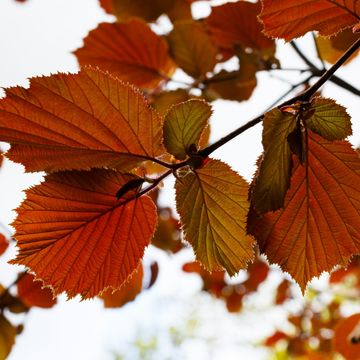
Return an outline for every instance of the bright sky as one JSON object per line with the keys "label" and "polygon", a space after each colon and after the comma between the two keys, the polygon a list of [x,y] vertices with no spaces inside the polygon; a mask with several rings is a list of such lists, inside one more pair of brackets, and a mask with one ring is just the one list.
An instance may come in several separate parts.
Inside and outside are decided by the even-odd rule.
{"label": "bright sky", "polygon": [[[159,335],[163,353],[161,359],[224,359],[229,360],[242,358],[265,359],[265,355],[245,343],[253,338],[255,330],[259,337],[268,331],[270,324],[283,321],[280,313],[267,310],[266,301],[259,303],[258,315],[262,316],[261,327],[254,323],[253,315],[246,313],[239,316],[228,315],[222,303],[213,301],[205,295],[197,295],[201,284],[195,276],[178,276],[177,270],[187,253],[173,259],[155,250],[149,250],[153,257],[159,258],[165,271],[161,272],[157,283],[152,290],[140,296],[138,300],[119,310],[104,310],[100,301],[87,301],[81,303],[77,300],[67,301],[62,297],[59,304],[51,311],[33,309],[26,318],[24,334],[17,337],[17,342],[8,360],[34,359],[39,360],[74,360],[78,359],[97,360],[113,359],[112,352],[116,350],[124,351],[128,359],[136,359],[130,343],[137,336],[148,338],[152,334]],[[18,4],[13,0],[0,0],[0,87],[27,85],[26,78],[37,75],[46,75],[60,71],[77,71],[77,62],[71,52],[82,45],[82,38],[100,22],[113,20],[111,16],[106,15],[95,0],[30,0],[24,4]],[[212,124],[212,140],[216,140],[263,111],[281,94],[287,90],[288,85],[278,80],[270,79],[263,74],[258,74],[259,85],[250,102],[243,104],[232,102],[216,102]],[[256,126],[215,153],[214,157],[223,159],[247,179],[251,179],[255,161],[261,151],[261,126]],[[21,191],[41,178],[38,174],[23,174],[21,166],[6,162],[0,173],[0,221],[4,224],[10,223],[14,216],[12,209],[16,208],[23,197]],[[186,332],[187,321],[193,317],[202,323],[199,332],[207,341],[194,340],[175,353],[168,339],[167,328],[172,325],[177,325]],[[330,85],[324,93],[329,96],[336,91],[336,98],[354,115],[358,106],[352,96]],[[14,269],[2,261],[0,265],[1,280],[6,285],[12,282]],[[285,59],[283,65],[304,67],[281,45],[280,57]],[[343,76],[351,82],[355,78],[360,78],[358,61],[349,65]],[[360,143],[360,121],[355,126],[355,143]],[[196,12],[208,11],[206,3],[198,3]],[[165,192],[164,202],[173,196],[171,189]],[[6,257],[11,258],[14,253],[8,253]],[[213,344],[206,348],[205,343]]]}

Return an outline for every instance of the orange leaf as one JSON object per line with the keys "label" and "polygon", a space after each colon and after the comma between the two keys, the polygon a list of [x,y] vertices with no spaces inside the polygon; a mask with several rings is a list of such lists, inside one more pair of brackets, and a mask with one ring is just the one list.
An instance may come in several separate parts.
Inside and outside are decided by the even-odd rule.
{"label": "orange leaf", "polygon": [[127,23],[102,23],[95,30],[91,31],[84,40],[84,46],[74,52],[81,66],[88,65],[97,66],[104,70],[108,70],[113,75],[124,81],[130,82],[139,87],[152,89],[158,86],[160,82],[169,77],[172,73],[175,67],[168,53],[168,46],[164,39],[152,31],[146,23],[139,19],[133,19]]}
{"label": "orange leaf", "polygon": [[263,8],[260,17],[264,25],[265,33],[271,37],[282,38],[288,41],[303,35],[309,31],[316,30],[322,35],[327,36],[332,35],[345,28],[355,25],[360,20],[360,2],[356,0],[289,0],[285,1],[281,0],[262,0]]}
{"label": "orange leaf", "polygon": [[9,245],[9,243],[7,239],[4,235],[0,233],[0,255],[2,255],[7,249]]}
{"label": "orange leaf", "polygon": [[300,164],[297,158],[293,155],[294,166],[290,188],[285,197],[284,209],[271,213],[267,213],[257,219],[254,212],[250,215],[249,224],[250,233],[254,234],[259,244],[261,251],[266,254],[271,262],[279,264],[282,269],[290,273],[304,291],[308,282],[314,277],[318,276],[324,271],[331,271],[335,265],[339,264],[345,266],[351,256],[360,251],[360,191],[358,185],[360,181],[360,159],[349,143],[345,141],[339,141],[329,142],[308,130],[308,163],[307,167]]}
{"label": "orange leaf", "polygon": [[35,276],[26,272],[17,282],[17,287],[18,295],[23,303],[30,308],[30,307],[35,306],[43,308],[50,308],[56,304],[56,300],[53,296],[51,289],[43,287],[42,281],[35,281]]}
{"label": "orange leaf", "polygon": [[335,332],[333,340],[333,344],[334,350],[338,352],[344,356],[348,360],[360,360],[360,313],[351,316],[345,319],[341,320],[335,328]]}
{"label": "orange leaf", "polygon": [[26,191],[27,198],[17,210],[18,216],[13,225],[16,230],[15,237],[18,243],[19,253],[13,263],[25,265],[35,272],[38,278],[43,280],[45,284],[53,287],[55,295],[65,291],[70,298],[79,293],[83,298],[93,297],[107,287],[119,288],[137,267],[143,255],[145,247],[149,244],[156,226],[156,209],[151,199],[146,196],[133,200],[129,199],[124,204],[124,199],[117,200],[115,196],[117,189],[132,178],[109,170],[93,170],[89,172],[65,172],[48,175],[42,184]]}
{"label": "orange leaf", "polygon": [[132,273],[131,277],[120,289],[114,290],[110,288],[104,291],[99,297],[104,301],[104,308],[116,308],[121,307],[127,303],[134,300],[139,293],[140,293],[142,289],[143,275],[143,268],[141,262],[137,269]]}
{"label": "orange leaf", "polygon": [[76,169],[83,170],[96,167],[132,168],[149,156],[156,157],[164,152],[162,144],[162,120],[148,105],[143,96],[131,87],[100,71],[87,68],[76,74],[59,74],[48,77],[33,78],[29,89],[17,88],[6,89],[7,97],[0,101],[0,140],[13,144],[7,155],[11,160],[24,164],[27,171],[52,171]]}
{"label": "orange leaf", "polygon": [[197,258],[207,270],[212,271],[226,269],[230,275],[234,275],[241,269],[245,268],[248,262],[254,258],[253,241],[252,237],[246,235],[246,217],[248,210],[247,194],[248,186],[244,179],[234,171],[226,164],[218,160],[210,159],[203,167],[190,172],[176,181],[176,204],[184,232],[185,238],[193,247]]}
{"label": "orange leaf", "polygon": [[207,20],[207,25],[212,38],[219,48],[232,49],[239,47],[243,49],[249,48],[255,50],[263,50],[271,48],[275,49],[275,44],[273,40],[263,35],[261,25],[258,21],[257,17],[260,11],[260,3],[252,3],[245,1],[239,1],[224,4],[219,6],[213,7],[210,15]]}

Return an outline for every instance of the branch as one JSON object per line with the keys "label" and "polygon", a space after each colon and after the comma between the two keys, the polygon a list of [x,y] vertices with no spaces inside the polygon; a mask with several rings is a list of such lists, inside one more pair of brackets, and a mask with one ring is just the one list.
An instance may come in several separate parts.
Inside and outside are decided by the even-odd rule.
{"label": "branch", "polygon": [[[295,42],[296,41],[291,41],[290,44],[294,50],[298,55],[305,63],[309,67],[309,71],[310,71],[316,76],[322,76],[326,71],[326,69],[319,69],[315,64],[310,61],[300,49]],[[330,80],[330,81],[346,90],[347,90],[355,95],[360,96],[360,90],[354,87],[353,86],[342,79],[336,76],[332,76]],[[349,54],[352,55],[354,51]],[[357,49],[359,46],[358,44]]]}
{"label": "branch", "polygon": [[[333,66],[324,72],[317,82],[305,91],[298,95],[293,97],[279,105],[278,108],[288,105],[294,104],[297,101],[309,101],[312,96],[316,93],[323,84],[331,78],[334,74],[344,63],[360,46],[360,39],[358,39],[337,61]],[[199,151],[195,154],[204,158],[208,157],[213,152],[228,142],[247,130],[261,122],[267,110],[261,114],[222,138],[205,148]],[[158,163],[170,169],[157,178],[147,187],[125,200],[119,203],[119,206],[123,205],[134,199],[139,197],[147,193],[157,187],[160,182],[178,169],[187,166],[191,165],[192,158],[190,157],[189,159],[175,164],[170,164],[151,158],[147,159]],[[311,77],[316,76],[314,73],[311,76],[305,79],[300,83],[293,85],[294,89],[295,88],[309,81]],[[293,90],[291,87],[290,91],[287,91],[278,101]],[[318,69],[317,71],[323,71]]]}

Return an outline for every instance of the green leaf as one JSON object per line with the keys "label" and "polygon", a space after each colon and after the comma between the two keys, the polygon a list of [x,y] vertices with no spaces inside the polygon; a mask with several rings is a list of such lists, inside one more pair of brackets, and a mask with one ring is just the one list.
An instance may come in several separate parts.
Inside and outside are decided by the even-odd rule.
{"label": "green leaf", "polygon": [[175,186],[176,190],[176,205],[181,221],[186,240],[193,246],[197,260],[201,262],[207,270],[213,271],[225,269],[230,275],[234,275],[241,269],[246,267],[248,262],[254,258],[254,239],[246,234],[246,219],[249,207],[247,199],[248,186],[245,180],[227,165],[218,160],[206,160],[203,167],[190,172],[182,178],[177,179]]}
{"label": "green leaf", "polygon": [[165,118],[164,125],[164,144],[168,152],[175,156],[178,160],[184,160],[189,153],[189,149],[191,145],[198,145],[201,136],[208,123],[208,120],[212,113],[211,106],[204,101],[192,99],[174,106],[170,109]]}
{"label": "green leaf", "polygon": [[296,129],[296,122],[293,114],[282,112],[278,109],[274,109],[265,115],[263,122],[263,139],[262,139],[264,150],[258,173],[253,182],[251,196],[252,206],[258,211],[264,213],[268,211],[273,211],[282,207],[285,195],[289,187],[290,181],[292,163],[291,162],[291,150],[288,141],[288,136]]}
{"label": "green leaf", "polygon": [[331,141],[336,140],[342,140],[351,135],[352,133],[350,117],[343,106],[337,104],[334,100],[318,97],[312,101],[309,109],[304,114],[303,118],[307,126],[314,132],[326,139]]}

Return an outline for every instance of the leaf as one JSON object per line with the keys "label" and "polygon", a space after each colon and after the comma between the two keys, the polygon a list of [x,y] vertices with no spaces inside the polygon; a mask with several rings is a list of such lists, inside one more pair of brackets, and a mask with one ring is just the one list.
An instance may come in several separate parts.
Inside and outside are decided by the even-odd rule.
{"label": "leaf", "polygon": [[5,317],[1,312],[0,317],[0,360],[5,360],[10,352],[15,342],[16,333],[16,329]]}
{"label": "leaf", "polygon": [[129,175],[125,176],[110,170],[95,169],[89,172],[83,171],[62,172],[49,175],[42,184],[27,190],[27,198],[17,210],[18,216],[13,225],[17,231],[15,235],[20,252],[12,263],[25,265],[35,272],[38,279],[42,279],[45,284],[53,287],[55,296],[65,290],[70,298],[78,294],[85,298],[94,297],[107,287],[118,288],[123,284],[137,267],[143,255],[145,247],[149,244],[156,227],[156,209],[151,199],[146,196],[124,202],[124,198],[119,201],[115,198],[116,191],[133,177]]}
{"label": "leaf", "polygon": [[133,19],[126,23],[102,23],[94,30],[92,30],[84,40],[84,46],[74,52],[81,66],[88,65],[99,67],[104,70],[108,70],[113,76],[142,88],[152,89],[157,87],[161,81],[165,80],[173,73],[175,66],[168,53],[168,46],[164,39],[152,31],[146,23],[139,19]]}
{"label": "leaf", "polygon": [[131,301],[135,300],[136,296],[140,293],[142,289],[143,275],[144,275],[143,271],[143,267],[141,263],[140,263],[137,269],[132,273],[131,277],[120,289],[114,290],[110,288],[104,291],[100,296],[104,303],[104,308],[117,308],[121,307],[127,303]]}
{"label": "leaf", "polygon": [[219,48],[232,49],[239,47],[244,50],[247,49],[259,50],[272,49],[275,51],[275,44],[273,40],[263,35],[261,25],[258,21],[257,17],[260,11],[260,3],[251,3],[247,1],[237,1],[213,7],[210,15],[206,21],[209,31],[214,42]]}
{"label": "leaf", "polygon": [[322,35],[327,36],[333,35],[341,30],[354,25],[359,22],[360,16],[360,2],[356,0],[289,0],[285,1],[279,0],[262,0],[263,7],[259,18],[263,22],[265,34],[272,37],[282,38],[288,41],[301,36],[309,31],[316,30]]}
{"label": "leaf", "polygon": [[343,106],[337,104],[334,100],[318,97],[313,99],[310,108],[305,112],[303,117],[307,125],[310,129],[326,139],[331,140],[342,140],[351,135],[352,133],[350,117]]}
{"label": "leaf", "polygon": [[278,209],[282,207],[287,189],[289,189],[292,164],[291,161],[291,150],[287,140],[289,135],[296,127],[296,122],[293,115],[282,112],[276,108],[265,114],[263,122],[263,131],[262,140],[264,149],[264,153],[261,160],[257,176],[254,178],[251,191],[251,204],[256,210],[262,213],[272,210]]}
{"label": "leaf", "polygon": [[251,197],[253,207],[258,211],[262,213],[277,210],[283,206],[285,196],[290,184],[290,178],[292,166],[291,153],[295,153],[303,163],[303,144],[302,133],[305,126],[328,140],[341,140],[352,134],[351,125],[351,120],[344,107],[337,104],[333,100],[318,97],[313,99],[303,111],[300,104],[295,104],[287,112],[274,109],[266,114],[263,121],[263,138],[264,154],[258,171],[258,175],[254,178]]}
{"label": "leaf", "polygon": [[128,169],[134,167],[149,157],[157,157],[164,152],[162,144],[162,119],[148,105],[143,96],[131,87],[100,71],[87,68],[76,74],[59,74],[48,77],[33,78],[29,89],[16,88],[6,89],[7,98],[0,100],[0,140],[8,142],[12,145],[7,155],[13,161],[22,163],[28,171],[44,171],[48,172],[75,169],[84,170],[97,167],[107,167],[121,169]]}
{"label": "leaf", "polygon": [[290,188],[285,198],[284,209],[258,217],[252,212],[249,218],[249,232],[254,235],[259,245],[261,252],[265,254],[270,262],[279,264],[281,268],[292,276],[304,291],[308,282],[325,271],[331,271],[335,265],[345,266],[353,255],[360,252],[360,193],[358,185],[360,181],[360,159],[349,143],[345,141],[330,142],[308,130],[308,144],[307,165],[302,166],[297,159],[293,156],[294,165]]}
{"label": "leaf", "polygon": [[173,5],[173,0],[155,0],[149,1],[145,0],[113,0],[113,7],[114,13],[117,17],[119,21],[125,21],[133,17],[139,17],[144,19],[149,22],[154,21],[162,14],[170,10]]}
{"label": "leaf", "polygon": [[258,68],[256,64],[254,64],[249,54],[240,53],[240,70],[229,72],[225,70],[221,70],[220,72],[209,78],[205,82],[206,87],[204,91],[206,95],[211,99],[223,98],[228,100],[243,101],[249,99],[253,92],[257,84],[256,75],[255,75]]}
{"label": "leaf", "polygon": [[208,121],[212,113],[211,106],[203,100],[198,100],[192,99],[174,106],[170,109],[165,117],[164,124],[164,145],[168,152],[173,155],[179,160],[184,160],[190,153],[190,149],[191,145],[196,145],[197,148],[201,136],[208,123]]}
{"label": "leaf", "polygon": [[176,89],[178,90],[167,91],[163,91],[158,94],[157,93],[153,100],[151,104],[161,115],[165,116],[168,111],[172,105],[175,105],[186,101],[191,99],[192,98],[197,98],[187,93],[189,92],[184,89]]}
{"label": "leaf", "polygon": [[209,36],[201,24],[191,20],[185,21],[186,20],[176,22],[173,29],[168,36],[168,40],[171,54],[174,60],[181,69],[194,78],[199,78],[212,71],[217,62],[216,58],[217,50],[213,44]]}
{"label": "leaf", "polygon": [[[331,64],[334,64],[349,47],[359,38],[359,34],[353,33],[353,31],[349,28],[342,31],[334,36],[330,38],[321,36],[316,36],[316,42],[321,58]],[[344,65],[345,65],[355,58],[359,52],[359,50],[357,50]]]}
{"label": "leaf", "polygon": [[360,340],[360,312],[351,316],[341,320],[337,325],[334,330],[333,346],[335,351],[339,352],[342,355],[348,360],[359,360]]}
{"label": "leaf", "polygon": [[203,167],[187,174],[184,178],[177,179],[175,186],[176,192],[176,204],[185,238],[193,247],[197,258],[207,270],[212,271],[226,269],[230,275],[236,274],[240,269],[245,268],[247,263],[253,259],[254,254],[252,237],[246,235],[246,216],[248,211],[247,192],[248,187],[246,182],[227,165],[218,160],[209,160]]}
{"label": "leaf", "polygon": [[23,303],[30,308],[34,306],[45,308],[49,308],[53,307],[56,303],[56,298],[54,298],[51,289],[43,287],[43,284],[39,281],[35,281],[35,278],[32,274],[26,273],[17,281],[17,287],[18,295]]}
{"label": "leaf", "polygon": [[4,235],[0,233],[0,256],[6,251],[9,245],[9,243],[7,239]]}

